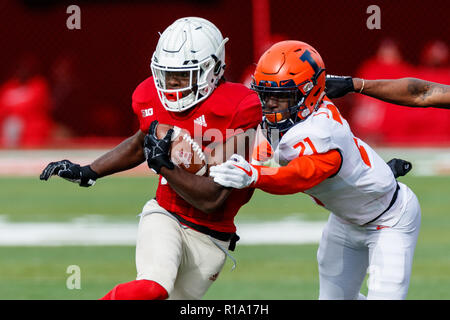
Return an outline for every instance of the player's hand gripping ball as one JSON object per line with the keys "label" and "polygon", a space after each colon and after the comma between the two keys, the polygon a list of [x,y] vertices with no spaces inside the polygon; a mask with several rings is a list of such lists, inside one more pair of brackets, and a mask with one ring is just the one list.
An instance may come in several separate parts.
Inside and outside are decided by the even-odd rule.
{"label": "player's hand gripping ball", "polygon": [[179,127],[165,124],[158,123],[155,130],[155,135],[157,139],[163,139],[171,128],[173,131],[171,138],[171,146],[169,154],[171,162],[177,166],[191,173],[202,176],[206,174],[208,168],[205,155],[202,151],[201,146],[193,139],[188,131]]}

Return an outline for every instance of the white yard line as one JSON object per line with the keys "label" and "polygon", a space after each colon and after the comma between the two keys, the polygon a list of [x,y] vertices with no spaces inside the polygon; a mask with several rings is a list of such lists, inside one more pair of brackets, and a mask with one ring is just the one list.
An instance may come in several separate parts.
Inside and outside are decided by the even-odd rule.
{"label": "white yard line", "polygon": [[295,244],[318,243],[320,239],[325,222],[323,221],[304,221],[291,219],[289,220],[278,221],[274,222],[238,223],[238,234],[241,238],[238,244]]}
{"label": "white yard line", "polygon": [[[82,219],[71,222],[9,222],[5,220],[0,220],[0,246],[54,246],[77,245],[99,245],[103,246],[116,245],[135,245],[137,230],[137,223],[129,223],[86,221]],[[238,223],[238,233],[241,238],[239,244],[245,245],[268,244],[295,244],[318,243],[325,222],[308,222],[296,219],[287,219],[282,221],[268,222],[246,222]]]}

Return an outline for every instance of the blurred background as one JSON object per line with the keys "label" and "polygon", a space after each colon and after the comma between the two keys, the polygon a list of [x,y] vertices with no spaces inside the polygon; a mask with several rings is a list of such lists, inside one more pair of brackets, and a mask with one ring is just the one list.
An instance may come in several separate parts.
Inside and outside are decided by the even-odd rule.
{"label": "blurred background", "polygon": [[[65,11],[72,2],[45,0],[3,0],[1,6],[2,27],[0,31],[1,50],[0,55],[0,138],[2,148],[48,148],[110,143],[134,133],[138,127],[130,105],[131,95],[135,87],[150,74],[149,63],[159,35],[175,19],[185,16],[200,16],[211,20],[230,40],[226,45],[227,61],[226,78],[231,81],[249,83],[254,66],[262,52],[274,42],[287,39],[297,39],[310,43],[322,54],[328,74],[351,75],[372,79],[410,76],[450,84],[450,26],[448,22],[448,0],[434,0],[430,3],[418,0],[400,0],[393,2],[381,2],[381,29],[369,30],[365,24],[371,14],[365,12],[371,1],[355,1],[344,3],[328,0],[320,1],[226,0],[156,1],[77,1],[81,10],[81,29],[70,30],[65,26],[70,14]],[[450,142],[450,113],[442,110],[411,109],[389,105],[362,96],[350,95],[336,102],[351,124],[356,135],[378,145],[448,146]]]}
{"label": "blurred background", "polygon": [[[93,189],[80,188],[60,179],[52,179],[45,183],[38,180],[38,175],[48,162],[66,158],[81,164],[87,164],[138,130],[138,123],[131,107],[131,95],[136,86],[150,75],[150,60],[161,32],[176,19],[187,16],[200,16],[212,21],[230,41],[226,45],[226,79],[248,85],[256,62],[264,50],[277,41],[292,39],[305,41],[317,49],[323,58],[329,74],[358,76],[366,79],[412,77],[450,84],[449,48],[450,44],[450,4],[448,0],[345,1],[261,0],[110,1],[2,0],[0,4],[0,258],[0,299],[94,299],[100,297],[118,283],[132,280],[135,275],[133,255],[137,216],[146,200],[154,196],[156,179],[144,165],[116,177],[102,178]],[[424,217],[416,255],[410,297],[414,299],[449,299],[450,275],[449,237],[450,147],[450,110],[400,107],[356,94],[350,94],[334,101],[357,136],[375,147],[386,161],[395,156],[413,162],[413,170],[403,180],[418,194]],[[315,252],[327,212],[302,195],[276,197],[257,191],[251,202],[242,209],[238,217],[241,240],[235,253],[239,267],[236,272],[223,271],[223,281],[213,285],[207,299],[316,299],[318,287]],[[65,268],[71,264],[81,265],[84,290],[70,291],[65,286]],[[74,3],[81,9],[81,29],[69,30],[66,23],[71,14],[65,11]],[[381,29],[368,30],[367,21],[373,13],[367,13],[367,8],[374,3],[380,7]],[[258,236],[264,235],[266,242],[262,243],[244,231],[251,227]],[[256,230],[255,221],[269,223]],[[299,223],[300,229],[286,231]],[[274,238],[267,237],[268,231],[274,231]],[[301,238],[313,231],[311,238]]]}

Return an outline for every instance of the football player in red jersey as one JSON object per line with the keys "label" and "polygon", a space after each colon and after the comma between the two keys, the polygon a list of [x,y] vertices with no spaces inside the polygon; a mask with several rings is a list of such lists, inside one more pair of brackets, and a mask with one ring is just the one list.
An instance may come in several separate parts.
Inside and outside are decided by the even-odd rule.
{"label": "football player in red jersey", "polygon": [[[212,178],[193,174],[173,165],[168,156],[170,145],[170,129],[165,138],[158,140],[153,134],[157,122],[181,127],[186,130],[195,138],[200,138],[203,150],[212,144],[221,145],[227,150],[257,128],[262,118],[260,103],[256,94],[243,85],[225,81],[223,77],[225,65],[225,44],[229,38],[223,38],[221,32],[210,22],[202,18],[190,17],[177,20],[162,33],[151,61],[152,76],[143,81],[135,90],[132,97],[132,107],[140,122],[140,130],[89,165],[81,166],[66,160],[50,163],[43,171],[40,178],[45,181],[54,174],[85,187],[93,185],[98,178],[135,167],[146,160],[150,168],[160,175],[156,196],[145,204],[141,214],[137,237],[136,254],[137,280],[117,285],[101,299],[200,299],[217,277],[236,241],[234,218],[240,207],[248,201],[253,193],[253,189],[239,190],[225,188],[215,183]],[[252,150],[244,150],[247,160]]]}
{"label": "football player in red jersey", "polygon": [[326,84],[326,90],[328,98],[339,98],[350,92],[355,92],[369,96],[386,102],[413,107],[432,107],[446,109],[450,109],[450,86],[415,78],[390,79],[378,80],[370,80],[343,76],[327,75]]}

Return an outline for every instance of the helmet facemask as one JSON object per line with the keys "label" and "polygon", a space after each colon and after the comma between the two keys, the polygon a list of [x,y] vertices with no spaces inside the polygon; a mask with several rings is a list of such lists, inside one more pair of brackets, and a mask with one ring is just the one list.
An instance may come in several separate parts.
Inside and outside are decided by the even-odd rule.
{"label": "helmet facemask", "polygon": [[166,109],[176,112],[180,112],[188,109],[194,105],[205,99],[214,88],[216,84],[210,85],[210,74],[215,64],[212,57],[203,62],[180,68],[164,67],[152,62],[151,67],[158,93],[161,101]]}
{"label": "helmet facemask", "polygon": [[254,81],[252,84],[252,89],[257,92],[259,98],[263,109],[263,122],[268,131],[268,134],[271,135],[273,130],[276,129],[280,137],[288,130],[297,123],[304,120],[311,112],[305,104],[305,101],[311,92],[313,84],[308,81],[298,86],[284,87],[273,87],[269,86],[265,83],[260,83],[260,85],[256,85]]}

